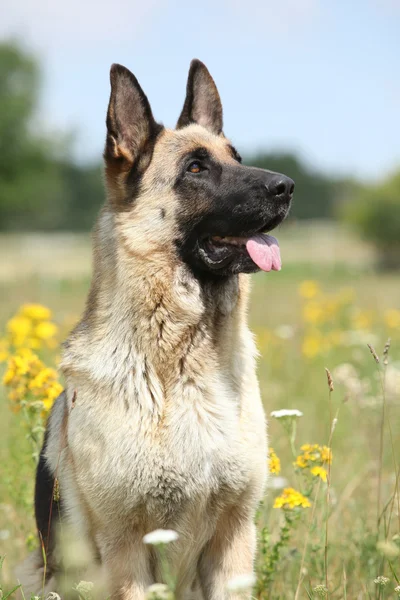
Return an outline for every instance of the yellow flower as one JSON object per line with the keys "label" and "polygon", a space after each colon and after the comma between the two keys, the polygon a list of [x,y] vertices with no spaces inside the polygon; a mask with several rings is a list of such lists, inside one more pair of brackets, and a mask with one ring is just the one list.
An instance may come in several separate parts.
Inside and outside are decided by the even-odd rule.
{"label": "yellow flower", "polygon": [[31,321],[27,317],[23,316],[16,315],[8,321],[7,326],[7,331],[12,335],[14,345],[23,345],[25,339],[30,335],[32,327]]}
{"label": "yellow flower", "polygon": [[57,375],[56,370],[46,367],[39,372],[30,382],[29,387],[31,390],[43,388],[44,385],[48,383],[49,379],[56,379]]}
{"label": "yellow flower", "polygon": [[308,465],[307,461],[304,456],[300,455],[296,458],[295,465],[302,469],[306,468]]}
{"label": "yellow flower", "polygon": [[384,319],[386,324],[388,328],[393,329],[400,329],[400,310],[392,309],[388,310],[386,310],[384,314]]}
{"label": "yellow flower", "polygon": [[316,466],[311,469],[310,473],[316,477],[320,477],[325,483],[327,480],[327,472],[324,468],[319,466]]}
{"label": "yellow flower", "polygon": [[311,506],[309,500],[299,492],[292,488],[285,488],[282,493],[282,495],[276,498],[274,504],[274,508],[293,509],[297,507],[307,508]]}
{"label": "yellow flower", "polygon": [[304,452],[309,452],[313,450],[317,447],[317,445],[305,444],[301,446],[301,450]]}
{"label": "yellow flower", "polygon": [[294,466],[303,469],[311,468],[310,469],[311,474],[321,477],[325,482],[324,473],[326,478],[326,472],[322,465],[327,464],[331,464],[332,460],[332,454],[330,449],[326,446],[321,446],[317,444],[305,444],[301,446],[302,453],[296,459]]}
{"label": "yellow flower", "polygon": [[20,357],[25,360],[33,362],[34,361],[39,361],[38,357],[34,354],[30,348],[20,348],[19,350],[18,348],[16,355]]}
{"label": "yellow flower", "polygon": [[33,320],[42,321],[47,321],[51,319],[51,311],[46,307],[40,304],[26,304],[21,307],[20,312],[21,314],[29,319]]}
{"label": "yellow flower", "polygon": [[314,301],[306,303],[303,309],[303,317],[304,321],[308,323],[315,324],[321,323],[324,319],[324,310],[321,304]]}
{"label": "yellow flower", "polygon": [[37,338],[41,340],[48,340],[53,337],[57,334],[58,330],[57,326],[53,323],[49,321],[43,321],[36,326],[34,332]]}
{"label": "yellow flower", "polygon": [[324,463],[332,464],[332,453],[331,449],[326,446],[322,446],[321,450],[321,461]]}
{"label": "yellow flower", "polygon": [[[9,399],[14,405],[10,408],[14,411],[19,409],[18,406],[22,401],[29,400],[29,392],[30,394],[29,384],[32,380],[34,381],[40,372],[44,370],[44,365],[36,355],[28,348],[21,348],[16,351],[16,354],[10,357],[7,364],[7,369],[4,375],[3,380],[4,385],[10,388],[8,394]],[[55,371],[51,371],[56,375]]]}
{"label": "yellow flower", "polygon": [[29,348],[34,349],[40,349],[41,345],[41,341],[38,339],[33,337],[26,340],[26,344]]}
{"label": "yellow flower", "polygon": [[19,402],[25,398],[27,391],[25,385],[21,384],[19,384],[11,391],[10,391],[8,396],[11,401],[14,402]]}
{"label": "yellow flower", "polygon": [[317,334],[309,334],[304,337],[302,347],[302,351],[304,355],[308,358],[313,358],[321,352],[322,348],[322,343],[321,336]]}
{"label": "yellow flower", "polygon": [[3,380],[3,384],[7,386],[11,385],[12,383],[19,382],[20,378],[24,376],[28,373],[30,369],[30,365],[29,361],[17,355],[10,358],[7,365],[7,369],[4,375]]}
{"label": "yellow flower", "polygon": [[352,326],[356,329],[363,330],[367,330],[371,328],[372,322],[372,316],[371,311],[361,310],[357,310],[357,312],[353,315],[352,320]]}
{"label": "yellow flower", "polygon": [[3,385],[8,386],[10,385],[13,380],[15,376],[15,371],[12,365],[9,365],[5,373],[4,374],[2,382],[3,382]]}
{"label": "yellow flower", "polygon": [[269,468],[269,472],[272,474],[279,474],[281,469],[281,465],[280,460],[277,456],[273,448],[269,448],[268,455]]}
{"label": "yellow flower", "polygon": [[48,389],[47,394],[43,399],[42,401],[44,406],[45,411],[48,412],[51,408],[53,404],[56,399],[61,393],[63,389],[61,385],[57,382],[54,382],[50,388]]}
{"label": "yellow flower", "polygon": [[317,282],[312,280],[304,280],[300,285],[298,289],[299,295],[303,297],[303,298],[310,299],[314,298],[319,292],[319,287]]}

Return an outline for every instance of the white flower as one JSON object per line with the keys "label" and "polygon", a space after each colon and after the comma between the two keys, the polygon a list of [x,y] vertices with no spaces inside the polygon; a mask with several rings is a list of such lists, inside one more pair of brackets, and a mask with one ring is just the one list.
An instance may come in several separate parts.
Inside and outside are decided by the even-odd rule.
{"label": "white flower", "polygon": [[[86,600],[90,600],[93,596],[93,590],[94,586],[93,582],[82,580],[73,588],[78,592],[80,598]],[[57,600],[54,596],[49,600]]]}
{"label": "white flower", "polygon": [[278,476],[272,476],[267,479],[267,488],[272,489],[282,489],[288,486],[288,481],[286,478]]}
{"label": "white flower", "polygon": [[285,340],[289,339],[293,337],[295,332],[294,328],[290,325],[281,325],[275,329],[275,334],[280,338],[284,340]]}
{"label": "white flower", "polygon": [[400,370],[397,366],[393,365],[389,365],[386,367],[385,386],[386,394],[394,399],[400,395]]}
{"label": "white flower", "polygon": [[61,600],[61,598],[59,594],[55,592],[49,592],[46,597],[46,600]]}
{"label": "white flower", "polygon": [[147,588],[146,597],[149,600],[168,600],[171,598],[171,594],[167,585],[159,583],[156,583],[151,585]]}
{"label": "white flower", "polygon": [[280,410],[272,411],[271,413],[271,417],[277,418],[277,419],[289,417],[299,417],[304,416],[302,412],[296,409],[282,409]]}
{"label": "white flower", "polygon": [[374,583],[383,587],[385,587],[390,581],[390,579],[384,576],[379,576],[374,579]]}
{"label": "white flower", "polygon": [[317,586],[313,588],[313,590],[319,597],[323,598],[327,597],[328,591],[328,589],[323,585],[317,585]]}
{"label": "white flower", "polygon": [[9,538],[10,536],[10,531],[6,529],[2,530],[0,530],[0,540],[5,540]]}
{"label": "white flower", "polygon": [[166,544],[177,540],[179,536],[176,531],[172,530],[157,529],[147,534],[142,538],[144,543],[153,545]]}
{"label": "white flower", "polygon": [[256,579],[255,575],[252,573],[247,573],[249,574],[244,574],[236,576],[228,581],[227,586],[228,591],[234,592],[238,592],[245,591],[252,588],[255,585]]}

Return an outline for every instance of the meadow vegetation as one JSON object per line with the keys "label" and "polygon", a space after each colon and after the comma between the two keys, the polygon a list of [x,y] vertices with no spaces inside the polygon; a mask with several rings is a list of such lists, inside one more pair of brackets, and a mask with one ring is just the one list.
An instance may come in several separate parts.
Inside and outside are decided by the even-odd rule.
{"label": "meadow vegetation", "polygon": [[[254,281],[250,319],[260,350],[259,375],[265,408],[269,418],[269,462],[271,474],[266,496],[258,512],[259,550],[255,582],[247,578],[232,583],[233,590],[253,586],[253,597],[263,600],[315,598],[348,599],[400,598],[400,499],[399,495],[400,385],[400,295],[397,276],[372,271],[370,260],[335,262],[322,259],[306,263],[294,259],[306,255],[307,238],[294,234],[281,232],[282,254],[292,257],[280,273],[256,275]],[[34,471],[46,416],[62,385],[56,370],[60,355],[60,344],[81,312],[90,276],[67,276],[25,274],[0,282],[1,363],[0,420],[0,554],[4,559],[1,578],[3,600],[16,585],[13,569],[37,543],[33,516],[33,493]],[[172,597],[173,577],[166,575],[168,588],[157,586],[148,592],[151,598]],[[90,585],[77,587],[77,597],[88,598],[93,594]],[[168,539],[154,540],[162,552]],[[363,251],[354,243],[353,256],[363,256]]]}

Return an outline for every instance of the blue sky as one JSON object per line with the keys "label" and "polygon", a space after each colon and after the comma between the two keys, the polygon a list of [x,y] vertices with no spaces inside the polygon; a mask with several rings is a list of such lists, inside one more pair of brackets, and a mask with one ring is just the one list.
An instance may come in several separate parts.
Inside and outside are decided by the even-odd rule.
{"label": "blue sky", "polygon": [[105,131],[104,120],[109,91],[109,68],[112,61],[124,64],[135,73],[152,103],[154,115],[166,125],[174,126],[183,102],[188,68],[192,57],[203,59],[216,81],[224,104],[225,131],[242,153],[265,149],[293,149],[312,165],[327,172],[370,178],[383,177],[400,163],[400,0],[204,0],[200,3],[162,0],[127,0],[50,2],[46,0],[13,0],[1,16],[0,37],[20,37],[26,47],[35,51],[42,63],[43,81],[40,116],[41,125],[48,130],[75,130],[74,155],[84,159],[98,159],[101,155]]}

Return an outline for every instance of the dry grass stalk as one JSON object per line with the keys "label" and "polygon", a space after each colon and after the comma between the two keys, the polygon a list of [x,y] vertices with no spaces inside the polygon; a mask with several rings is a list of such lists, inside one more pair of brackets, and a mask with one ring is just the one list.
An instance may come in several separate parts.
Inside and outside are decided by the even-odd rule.
{"label": "dry grass stalk", "polygon": [[388,363],[388,356],[390,348],[391,342],[391,338],[388,338],[387,342],[385,344],[383,354],[383,364],[386,366]]}
{"label": "dry grass stalk", "polygon": [[372,346],[373,345],[367,344],[368,347],[376,363],[379,364],[380,362],[380,360],[375,350]]}
{"label": "dry grass stalk", "polygon": [[329,389],[331,392],[334,391],[334,386],[332,377],[330,372],[328,368],[325,368],[326,374],[327,374],[327,378]]}

